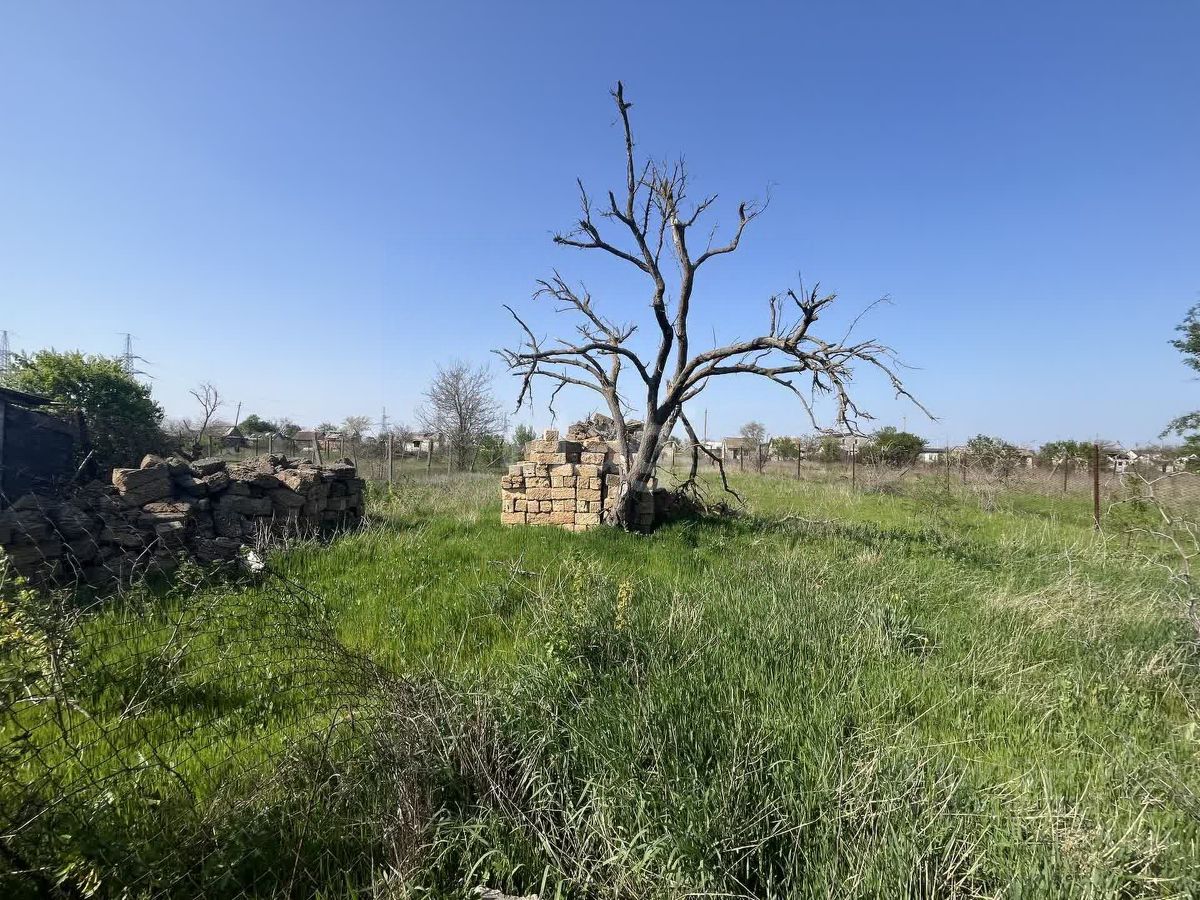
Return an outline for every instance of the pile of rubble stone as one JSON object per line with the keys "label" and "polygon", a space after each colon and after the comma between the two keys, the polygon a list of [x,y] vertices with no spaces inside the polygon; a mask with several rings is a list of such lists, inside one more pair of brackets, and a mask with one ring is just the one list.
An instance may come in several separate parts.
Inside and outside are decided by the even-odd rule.
{"label": "pile of rubble stone", "polygon": [[140,571],[172,569],[181,557],[206,562],[235,558],[241,549],[272,533],[305,533],[357,525],[364,512],[364,484],[348,460],[324,466],[271,454],[231,465],[216,457],[190,462],[177,458],[145,457],[138,469],[113,469],[111,483],[95,481],[59,498],[27,494],[0,512],[0,558],[18,573],[39,581],[81,579],[96,586],[113,580],[126,582]]}

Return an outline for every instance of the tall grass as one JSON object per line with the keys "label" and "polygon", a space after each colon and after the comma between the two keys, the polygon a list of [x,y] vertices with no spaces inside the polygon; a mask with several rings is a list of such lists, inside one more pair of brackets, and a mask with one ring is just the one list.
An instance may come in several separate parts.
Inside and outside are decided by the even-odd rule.
{"label": "tall grass", "polygon": [[[1200,894],[1200,686],[1197,650],[1155,571],[1120,542],[1093,533],[1084,501],[1009,495],[985,512],[971,497],[943,497],[933,484],[893,493],[852,494],[846,486],[749,475],[735,478],[749,513],[735,520],[675,523],[651,535],[501,528],[494,478],[464,476],[405,482],[372,496],[370,528],[325,547],[298,545],[275,558],[277,572],[324,597],[325,617],[339,641],[407,684],[423,686],[419,708],[427,727],[407,763],[419,780],[367,780],[376,811],[394,790],[407,798],[405,853],[386,854],[383,827],[363,826],[371,863],[324,885],[323,894],[460,897],[477,884],[546,897],[1188,897]],[[262,697],[238,696],[227,714],[251,721]],[[252,742],[262,768],[277,764],[281,748]],[[258,588],[227,588],[230,603],[248,603]],[[295,883],[266,881],[253,891],[296,890]],[[329,859],[353,858],[352,841]]]}

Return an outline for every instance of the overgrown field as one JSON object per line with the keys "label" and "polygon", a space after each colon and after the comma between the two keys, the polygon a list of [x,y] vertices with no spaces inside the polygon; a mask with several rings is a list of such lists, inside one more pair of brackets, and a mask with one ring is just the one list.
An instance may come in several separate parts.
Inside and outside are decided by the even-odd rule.
{"label": "overgrown field", "polygon": [[[374,498],[371,528],[327,547],[295,546],[272,561],[281,577],[241,585],[220,582],[111,603],[76,628],[75,684],[92,686],[75,711],[31,702],[6,718],[8,774],[34,787],[4,791],[7,817],[44,803],[51,824],[59,808],[36,792],[77,793],[85,802],[68,841],[41,820],[23,830],[10,870],[65,852],[61,880],[116,895],[126,881],[174,893],[460,898],[478,884],[545,897],[1188,897],[1200,895],[1200,656],[1157,571],[1133,542],[1093,534],[1086,501],[1042,497],[946,498],[932,484],[899,494],[851,494],[845,486],[748,475],[736,479],[749,513],[734,520],[674,523],[652,535],[501,528],[493,476],[409,482]],[[38,648],[25,647],[26,684],[39,683]],[[12,873],[1,884],[33,886]]]}

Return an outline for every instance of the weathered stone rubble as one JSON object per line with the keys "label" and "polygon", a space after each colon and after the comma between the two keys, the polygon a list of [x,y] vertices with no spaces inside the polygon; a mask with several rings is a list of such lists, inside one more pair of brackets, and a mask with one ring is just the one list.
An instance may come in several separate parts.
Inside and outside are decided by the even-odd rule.
{"label": "weathered stone rubble", "polygon": [[110,484],[97,480],[62,498],[26,494],[0,513],[0,550],[15,571],[37,581],[82,579],[96,586],[113,580],[126,581],[139,571],[173,568],[181,557],[207,562],[234,558],[241,548],[270,533],[295,533],[356,525],[364,514],[364,484],[348,461],[321,466],[272,454],[232,465],[217,457],[190,462],[176,458],[145,457],[138,469],[114,469]]}
{"label": "weathered stone rubble", "polygon": [[[501,523],[507,525],[550,525],[576,531],[583,531],[614,521],[621,481],[613,444],[587,435],[580,424],[568,430],[567,439],[560,440],[558,430],[546,430],[541,441],[531,441],[526,447],[525,460],[509,467],[508,474],[501,478]],[[635,504],[634,526],[641,528],[650,528],[655,518],[653,484],[649,490],[638,492]]]}

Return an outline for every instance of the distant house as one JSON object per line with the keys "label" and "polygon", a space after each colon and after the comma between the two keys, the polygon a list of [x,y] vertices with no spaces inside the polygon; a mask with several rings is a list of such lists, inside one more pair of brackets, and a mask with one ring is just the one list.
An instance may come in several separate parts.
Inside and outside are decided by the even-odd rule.
{"label": "distant house", "polygon": [[430,433],[420,433],[411,435],[402,447],[404,452],[419,455],[428,453],[432,447],[436,447],[438,440],[438,435]]}
{"label": "distant house", "polygon": [[944,447],[925,447],[918,455],[918,460],[923,463],[932,464],[945,463],[948,458],[954,454],[952,448]]}
{"label": "distant house", "polygon": [[243,448],[249,444],[248,440],[236,425],[228,428],[222,437],[222,443],[225,448],[238,450]]}
{"label": "distant house", "polygon": [[1136,451],[1119,448],[1111,448],[1106,451],[1106,459],[1109,467],[1114,473],[1119,475],[1124,474],[1130,467],[1139,463],[1143,459]]}
{"label": "distant house", "polygon": [[831,435],[837,438],[841,450],[845,453],[853,455],[858,453],[861,448],[868,442],[868,439],[861,435],[853,434],[846,434],[842,435]]}
{"label": "distant house", "polygon": [[1029,448],[1023,447],[1016,447],[1015,449],[1019,457],[1021,465],[1027,468],[1032,468],[1035,463],[1037,455],[1035,451]]}
{"label": "distant house", "polygon": [[690,456],[693,447],[697,448],[702,459],[706,459],[710,458],[704,451],[706,450],[720,458],[722,455],[723,443],[720,441],[706,440],[699,440],[693,443],[690,439],[687,439],[676,442],[673,440],[667,445],[677,443],[677,452],[683,454]]}
{"label": "distant house", "polygon": [[315,430],[302,429],[296,432],[292,437],[298,451],[305,452],[313,452],[317,444],[323,437],[323,433]]}
{"label": "distant house", "polygon": [[726,437],[721,442],[721,459],[739,460],[751,455],[755,447],[754,443],[743,437]]}
{"label": "distant house", "polygon": [[256,451],[275,452],[280,452],[291,447],[291,441],[279,431],[265,431],[246,435],[247,442],[252,443]]}
{"label": "distant house", "polygon": [[295,452],[308,453],[314,453],[319,449],[323,454],[343,449],[343,434],[335,431],[325,432],[318,430],[303,429],[296,432],[290,440],[294,442]]}

